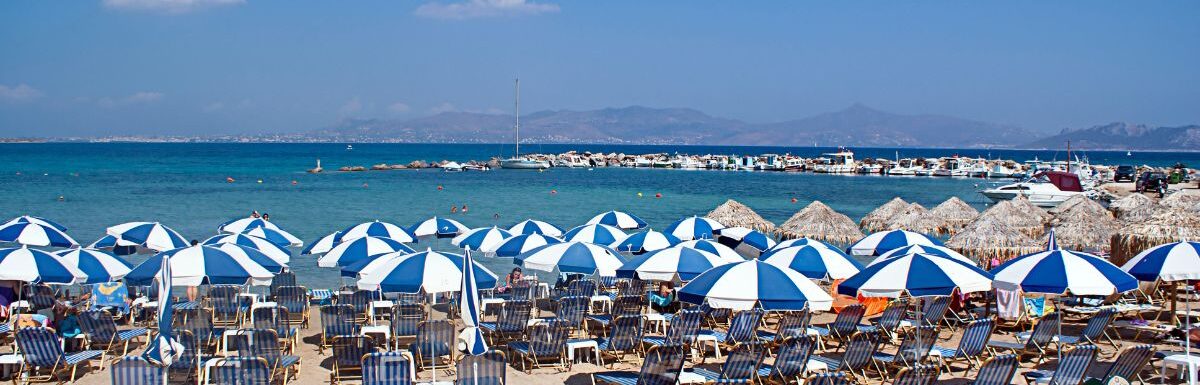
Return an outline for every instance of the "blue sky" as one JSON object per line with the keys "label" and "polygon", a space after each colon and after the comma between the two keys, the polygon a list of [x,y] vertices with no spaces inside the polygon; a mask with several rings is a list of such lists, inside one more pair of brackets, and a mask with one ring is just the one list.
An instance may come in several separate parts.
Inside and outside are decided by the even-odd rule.
{"label": "blue sky", "polygon": [[447,110],[511,112],[513,77],[521,76],[523,111],[636,106],[696,108],[710,114],[756,122],[782,121],[840,109],[857,102],[891,112],[945,114],[1047,131],[1120,121],[1165,125],[1200,123],[1200,2],[1014,1],[848,2],[608,1],[497,0],[439,1],[84,0],[73,1],[0,1],[0,136],[294,132],[328,126],[344,118],[416,118]]}

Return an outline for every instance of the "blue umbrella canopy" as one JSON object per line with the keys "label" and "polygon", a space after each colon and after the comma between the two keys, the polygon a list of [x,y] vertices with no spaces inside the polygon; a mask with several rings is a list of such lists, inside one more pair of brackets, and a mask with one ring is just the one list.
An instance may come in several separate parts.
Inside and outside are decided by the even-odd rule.
{"label": "blue umbrella canopy", "polygon": [[542,271],[551,272],[556,268],[561,272],[566,273],[591,274],[596,273],[602,276],[613,276],[617,268],[624,264],[617,252],[605,246],[582,242],[573,242],[568,242],[546,245],[522,254],[514,258],[514,263],[528,268]]}
{"label": "blue umbrella canopy", "polygon": [[53,226],[29,222],[15,223],[0,227],[0,242],[7,242],[30,246],[70,247],[75,246],[79,246],[77,242],[64,232]]}
{"label": "blue umbrella canopy", "polygon": [[258,264],[271,273],[278,274],[288,267],[285,263],[282,263],[273,259],[257,249],[247,246],[240,245],[233,243],[218,243],[220,244],[211,245],[231,255],[241,258],[248,259]]}
{"label": "blue umbrella canopy", "polygon": [[290,262],[291,253],[286,247],[280,246],[265,239],[243,234],[226,234],[213,236],[201,243],[207,245],[215,245],[229,243],[253,248],[277,262],[281,264],[285,264]]}
{"label": "blue umbrella canopy", "polygon": [[311,243],[301,251],[301,255],[322,254],[329,251],[340,242],[339,240],[342,232],[339,231],[325,236]]}
{"label": "blue umbrella canopy", "polygon": [[758,258],[764,261],[779,266],[786,267],[801,273],[811,279],[843,279],[851,277],[863,269],[863,265],[848,255],[838,250],[816,245],[804,245],[772,250]]}
{"label": "blue umbrella canopy", "polygon": [[416,242],[416,235],[403,227],[390,223],[376,220],[371,222],[366,222],[351,226],[337,233],[334,237],[333,244],[368,236],[389,238],[404,243],[411,243]]}
{"label": "blue umbrella canopy", "polygon": [[796,246],[811,245],[816,245],[835,249],[839,248],[828,243],[821,241],[805,237],[783,240],[771,248],[774,249],[779,249]]}
{"label": "blue umbrella canopy", "polygon": [[35,283],[58,284],[72,284],[80,282],[87,278],[85,274],[54,255],[44,251],[23,247],[17,248],[6,248],[0,249],[0,281],[18,281]]}
{"label": "blue umbrella canopy", "polygon": [[110,251],[116,255],[133,255],[144,249],[135,243],[121,240],[115,236],[109,235],[105,235],[88,246],[88,248],[106,250]]}
{"label": "blue umbrella canopy", "polygon": [[412,249],[397,241],[388,238],[368,236],[340,243],[318,259],[318,267],[332,267],[347,266],[359,260],[374,255],[403,251],[411,253]]}
{"label": "blue umbrella canopy", "polygon": [[549,244],[561,243],[562,241],[553,237],[534,233],[532,234],[522,234],[511,237],[489,247],[484,247],[481,251],[488,253],[492,253],[496,256],[501,257],[515,257],[521,254],[542,246]]}
{"label": "blue umbrella canopy", "polygon": [[613,226],[601,224],[589,224],[576,227],[564,234],[563,240],[569,242],[577,241],[591,243],[608,246],[615,246],[628,237],[623,231]]}
{"label": "blue umbrella canopy", "polygon": [[610,211],[596,215],[585,224],[602,224],[612,226],[621,229],[640,229],[646,227],[647,223],[638,217],[628,213],[619,211]]}
{"label": "blue umbrella canopy", "polygon": [[261,218],[247,217],[242,217],[228,221],[218,226],[218,231],[221,232],[233,234],[243,233],[251,229],[258,228],[268,228],[274,230],[282,230],[277,225],[267,220]]}
{"label": "blue umbrella canopy", "polygon": [[976,264],[976,262],[956,251],[943,246],[927,245],[911,245],[891,250],[881,255],[870,263],[873,264],[891,258],[905,255],[919,253],[936,255],[956,259],[969,264]]}
{"label": "blue umbrella canopy", "polygon": [[1008,261],[990,271],[994,274],[997,287],[1012,290],[1020,290],[1027,293],[1087,295],[1108,295],[1130,291],[1138,287],[1137,279],[1105,259],[1086,253],[1060,249],[1055,249],[1021,256]]}
{"label": "blue umbrella canopy", "polygon": [[240,234],[243,234],[262,238],[281,247],[296,246],[303,246],[303,241],[288,232],[281,230],[272,229],[264,227],[250,228]]}
{"label": "blue umbrella canopy", "polygon": [[992,275],[976,266],[951,258],[928,254],[908,254],[885,260],[867,267],[838,285],[838,293],[851,296],[885,297],[896,298],[906,294],[914,297],[935,296],[947,296],[958,290],[962,293],[967,293],[990,290],[992,286]]}
{"label": "blue umbrella canopy", "polygon": [[435,216],[431,218],[417,223],[409,228],[409,232],[418,237],[454,238],[470,229],[461,223],[452,219]]}
{"label": "blue umbrella canopy", "polygon": [[175,285],[184,286],[198,286],[204,284],[214,284],[243,285],[249,283],[256,285],[268,285],[274,275],[259,264],[240,255],[228,253],[215,246],[198,245],[166,251],[156,254],[134,268],[125,278],[126,283],[133,285],[149,285],[159,273],[164,259],[169,259],[172,274],[171,278]]}
{"label": "blue umbrella canopy", "polygon": [[1186,280],[1200,280],[1200,242],[1173,242],[1150,248],[1140,253],[1123,265],[1122,269],[1141,281],[1155,281],[1160,280],[1168,282]]}
{"label": "blue umbrella canopy", "polygon": [[681,240],[713,239],[715,230],[716,231],[726,227],[718,221],[703,217],[693,216],[678,220],[667,227],[664,232],[672,235]]}
{"label": "blue umbrella canopy", "polygon": [[681,242],[680,240],[672,235],[652,230],[647,230],[630,235],[619,243],[615,248],[619,251],[635,254],[640,254],[669,248]]}
{"label": "blue umbrella canopy", "polygon": [[699,275],[680,289],[678,296],[681,301],[697,304],[705,303],[715,308],[726,308],[736,310],[746,310],[759,307],[765,310],[793,310],[828,311],[832,305],[832,297],[813,282],[798,272],[756,260],[750,260],[715,267]]}
{"label": "blue umbrella canopy", "polygon": [[738,253],[733,249],[714,240],[693,240],[679,243],[676,247],[685,247],[697,249],[718,255],[723,259],[733,260],[736,259],[745,260],[745,257]]}
{"label": "blue umbrella canopy", "polygon": [[775,241],[768,235],[759,231],[743,227],[731,227],[722,229],[716,231],[716,240],[720,243],[734,249],[739,253],[748,257],[755,257],[760,255],[775,246]]}
{"label": "blue umbrella canopy", "polygon": [[482,250],[496,245],[513,236],[511,233],[506,230],[493,226],[493,227],[473,229],[452,239],[451,244],[467,250]]}
{"label": "blue umbrella canopy", "polygon": [[[460,290],[463,277],[464,259],[462,255],[427,250],[406,255],[391,256],[377,259],[362,270],[357,286],[363,290],[379,290],[387,292],[416,293],[420,292],[431,293],[452,292]],[[484,287],[495,287],[497,280],[496,274],[475,262],[472,266],[476,285]]]}
{"label": "blue umbrella canopy", "polygon": [[68,265],[73,266],[85,274],[87,278],[80,284],[93,284],[116,281],[122,278],[131,271],[133,265],[124,260],[104,251],[95,249],[73,248],[54,253]]}
{"label": "blue umbrella canopy", "polygon": [[726,259],[716,254],[692,248],[676,246],[667,249],[655,251],[635,257],[627,262],[617,270],[617,278],[639,278],[645,280],[673,280],[677,275],[680,280],[687,281],[691,280],[700,274],[716,266],[745,261],[740,256],[730,259]]}
{"label": "blue umbrella canopy", "polygon": [[105,233],[116,238],[119,246],[121,240],[148,249],[156,251],[164,251],[189,246],[189,242],[184,237],[174,230],[157,222],[128,222],[107,228]]}
{"label": "blue umbrella canopy", "polygon": [[33,223],[54,228],[61,232],[66,232],[68,228],[54,221],[44,218],[35,216],[23,215],[9,220],[0,225],[2,227],[18,223]]}
{"label": "blue umbrella canopy", "polygon": [[554,237],[560,237],[564,233],[563,229],[555,225],[543,221],[528,219],[515,224],[507,230],[513,234],[539,234]]}
{"label": "blue umbrella canopy", "polygon": [[892,230],[873,233],[856,242],[849,247],[848,251],[851,255],[866,256],[878,256],[892,250],[912,245],[937,246],[943,246],[942,242],[933,237],[924,234],[903,230]]}

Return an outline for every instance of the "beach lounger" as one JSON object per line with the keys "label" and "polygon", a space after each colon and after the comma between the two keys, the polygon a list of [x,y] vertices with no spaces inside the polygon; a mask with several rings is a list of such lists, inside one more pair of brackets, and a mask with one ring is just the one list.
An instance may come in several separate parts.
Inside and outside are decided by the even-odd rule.
{"label": "beach lounger", "polygon": [[810,361],[816,361],[825,365],[828,371],[842,371],[848,373],[858,381],[866,382],[868,378],[866,371],[873,361],[872,357],[877,351],[883,339],[881,332],[857,332],[850,336],[844,353],[839,360],[817,355],[810,357]]}
{"label": "beach lounger", "polygon": [[271,378],[281,378],[283,384],[287,384],[289,378],[299,373],[301,358],[297,355],[286,355],[282,349],[278,333],[271,329],[244,329],[238,333],[248,338],[240,339],[241,343],[237,347],[238,355],[242,357],[257,357],[266,359],[271,371]]}
{"label": "beach lounger", "polygon": [[931,353],[936,355],[940,362],[949,372],[953,371],[950,363],[961,361],[966,362],[965,374],[979,365],[979,358],[983,353],[995,327],[995,321],[991,319],[981,319],[967,323],[961,334],[961,338],[957,347],[953,349],[935,345]]}
{"label": "beach lounger", "polygon": [[241,322],[242,317],[248,310],[248,306],[244,306],[241,302],[239,296],[240,288],[236,286],[222,285],[210,287],[208,294],[209,305],[212,307],[214,325],[229,328],[236,328]]}
{"label": "beach lounger", "polygon": [[433,320],[423,322],[419,325],[415,342],[409,345],[409,349],[413,354],[420,371],[428,365],[436,369],[441,358],[447,357],[450,363],[454,360],[456,331],[454,324],[447,320]]}
{"label": "beach lounger", "polygon": [[902,332],[903,336],[895,354],[879,352],[874,353],[871,358],[877,370],[882,378],[886,379],[888,369],[898,367],[910,368],[924,363],[937,339],[938,329],[936,325],[925,325],[917,328],[912,328]]}
{"label": "beach lounger", "polygon": [[405,355],[398,351],[390,351],[388,352],[374,352],[362,357],[362,385],[409,385],[413,383],[412,363]]}
{"label": "beach lounger", "polygon": [[593,323],[597,325],[601,328],[607,327],[612,320],[618,317],[629,315],[640,315],[642,307],[645,302],[640,295],[620,295],[615,300],[608,314],[588,314],[585,318],[588,323]]}
{"label": "beach lounger", "polygon": [[210,368],[210,382],[206,385],[271,385],[271,372],[269,364],[266,359],[259,357],[232,357],[219,359],[214,366]]}
{"label": "beach lounger", "polygon": [[919,315],[914,312],[907,314],[906,319],[900,322],[900,327],[913,327],[917,325],[919,320],[920,325],[938,325],[942,323],[948,311],[951,300],[950,296],[938,296],[927,302]]}
{"label": "beach lounger", "polygon": [[769,381],[783,383],[799,383],[809,371],[809,362],[817,343],[816,336],[801,335],[794,337],[787,337],[778,344],[778,353],[772,364],[760,364],[757,370],[757,378]]}
{"label": "beach lounger", "polygon": [[625,315],[617,318],[614,322],[610,323],[611,328],[606,337],[600,337],[596,339],[601,358],[601,366],[606,356],[618,361],[624,361],[627,354],[633,353],[640,358],[641,354],[643,330],[643,318],[637,315]]}
{"label": "beach lounger", "polygon": [[845,341],[858,331],[858,326],[865,313],[865,308],[860,304],[854,304],[841,309],[838,314],[833,323],[822,326],[809,326],[809,332],[814,333],[821,337],[820,346],[823,350],[825,344],[824,340],[831,338],[839,342],[839,350],[845,343]]}
{"label": "beach lounger", "polygon": [[850,385],[852,382],[852,378],[847,378],[846,374],[841,372],[829,372],[827,373],[822,373],[809,376],[804,383],[806,385]]}
{"label": "beach lounger", "polygon": [[643,343],[652,346],[681,345],[686,345],[694,342],[696,334],[699,332],[700,322],[703,315],[699,310],[682,310],[677,313],[668,327],[664,336],[644,336],[642,339]]}
{"label": "beach lounger", "polygon": [[1119,377],[1124,379],[1131,383],[1136,382],[1147,383],[1141,374],[1153,356],[1154,350],[1153,345],[1145,344],[1128,347],[1121,351],[1113,363],[1102,376],[1097,379],[1107,383],[1110,379]]}
{"label": "beach lounger", "polygon": [[1085,326],[1081,331],[1079,335],[1056,335],[1058,345],[1098,344],[1103,339],[1107,339],[1114,349],[1118,348],[1117,343],[1107,336],[1107,331],[1113,322],[1116,316],[1116,310],[1112,308],[1104,308],[1090,316]]}
{"label": "beach lounger", "polygon": [[1022,373],[1027,384],[1035,384],[1050,383],[1056,385],[1077,385],[1081,384],[1088,369],[1095,359],[1098,349],[1094,344],[1084,346],[1077,346],[1063,352],[1057,368],[1053,371],[1041,370],[1033,370]]}
{"label": "beach lounger", "polygon": [[193,309],[175,312],[184,314],[183,319],[182,329],[190,331],[195,337],[201,352],[214,352],[220,342],[221,338],[226,328],[218,328],[213,325],[211,312],[206,309]]}
{"label": "beach lounger", "polygon": [[284,271],[274,276],[271,282],[269,289],[271,295],[274,296],[277,294],[277,290],[282,287],[292,286],[296,286],[296,273],[289,271]]}
{"label": "beach lounger", "polygon": [[333,291],[329,289],[313,289],[306,292],[306,300],[310,305],[325,306],[333,304],[334,295]]}
{"label": "beach lounger", "polygon": [[100,349],[110,353],[115,357],[121,357],[128,353],[130,343],[140,337],[148,335],[147,328],[134,328],[126,330],[119,330],[111,314],[103,310],[90,310],[82,313],[77,317],[81,330],[88,335],[88,349]]}
{"label": "beach lounger", "polygon": [[590,305],[590,297],[578,296],[569,296],[558,299],[555,311],[555,317],[549,318],[543,318],[544,321],[557,320],[563,321],[568,328],[568,331],[572,333],[581,328],[585,316]]}
{"label": "beach lounger", "polygon": [[737,312],[731,320],[727,331],[713,330],[702,330],[698,334],[711,336],[722,346],[731,349],[737,344],[757,342],[757,330],[764,313],[762,309],[752,309]]}
{"label": "beach lounger", "polygon": [[376,295],[374,291],[361,290],[357,290],[348,297],[344,298],[339,297],[339,305],[350,305],[354,309],[355,315],[355,322],[359,324],[366,324],[369,320],[373,300]]}
{"label": "beach lounger", "polygon": [[160,385],[164,384],[163,377],[165,374],[163,368],[151,364],[147,361],[139,356],[132,356],[122,358],[112,365],[110,369],[111,373],[111,385]]}
{"label": "beach lounger", "polygon": [[506,374],[507,362],[504,352],[497,350],[491,350],[482,355],[476,356],[468,355],[464,357],[457,363],[456,367],[457,377],[455,383],[457,385],[506,385]]}
{"label": "beach lounger", "polygon": [[105,352],[98,350],[87,350],[68,354],[63,351],[61,340],[52,329],[40,327],[29,327],[17,330],[16,337],[17,345],[24,359],[21,365],[20,372],[27,374],[14,377],[21,383],[46,382],[54,380],[62,373],[69,372],[71,382],[75,381],[78,367],[82,364],[87,365],[93,360],[99,358],[103,363]]}
{"label": "beach lounger", "polygon": [[991,340],[986,344],[995,356],[998,350],[1002,349],[1011,351],[1017,354],[1020,359],[1030,354],[1037,358],[1038,363],[1044,363],[1047,350],[1059,328],[1060,316],[1060,312],[1052,312],[1042,317],[1036,325],[1031,333],[1025,334],[1018,334],[1018,341],[1023,340],[1025,342],[1012,342]]}
{"label": "beach lounger", "polygon": [[806,336],[811,318],[811,312],[805,310],[803,311],[793,311],[784,313],[780,320],[776,325],[776,331],[772,332],[763,330],[756,331],[757,336],[760,340],[773,343],[777,345],[788,338]]}
{"label": "beach lounger", "polygon": [[333,354],[332,367],[330,373],[330,383],[335,385],[346,380],[361,380],[363,375],[363,356],[377,351],[375,340],[367,336],[347,335],[341,335],[333,338],[332,342]]}
{"label": "beach lounger", "polygon": [[355,321],[355,311],[351,305],[332,305],[320,307],[320,312],[322,328],[322,336],[318,351],[323,352],[326,347],[332,346],[335,338],[341,336],[357,336],[359,333],[359,326]]}
{"label": "beach lounger", "polygon": [[198,342],[190,331],[184,330],[176,332],[174,336],[181,345],[185,347],[182,353],[168,368],[168,375],[175,373],[184,373],[184,381],[190,379],[195,379],[197,385],[201,383],[201,372],[204,364],[213,357],[209,355],[200,354]]}
{"label": "beach lounger", "polygon": [[570,327],[565,322],[556,320],[527,327],[525,341],[514,341],[507,344],[508,349],[512,354],[512,359],[520,362],[522,370],[530,373],[533,368],[541,368],[542,364],[549,361],[555,363],[554,367],[562,372],[570,369],[571,363],[566,356],[566,338]]}
{"label": "beach lounger", "polygon": [[976,375],[973,385],[1010,385],[1019,365],[1019,357],[1014,354],[1008,354],[995,356],[984,361]]}
{"label": "beach lounger", "polygon": [[693,373],[702,376],[709,383],[754,383],[758,368],[761,364],[767,350],[765,344],[760,342],[740,344],[730,352],[719,372],[699,367],[692,368]]}
{"label": "beach lounger", "polygon": [[496,322],[482,322],[478,325],[484,332],[490,345],[498,345],[520,336],[528,325],[531,316],[532,304],[531,300],[513,300],[509,301],[505,301],[501,309]]}
{"label": "beach lounger", "polygon": [[917,365],[900,370],[891,385],[932,385],[940,373],[940,366],[934,365]]}
{"label": "beach lounger", "polygon": [[675,385],[677,381],[685,359],[685,348],[681,345],[666,345],[662,346],[655,346],[647,351],[639,372],[615,371],[593,373],[591,376],[593,384],[600,383],[606,383],[620,385]]}
{"label": "beach lounger", "polygon": [[301,328],[307,328],[309,325],[309,314],[310,308],[307,289],[302,286],[282,286],[274,291],[275,299],[279,307],[286,309],[290,318],[290,323],[294,325],[299,324]]}
{"label": "beach lounger", "polygon": [[251,314],[251,327],[257,329],[270,329],[276,331],[279,337],[280,347],[286,352],[291,353],[294,347],[298,342],[298,329],[290,321],[290,317],[286,309],[281,307],[261,307],[263,308],[254,309]]}
{"label": "beach lounger", "polygon": [[393,348],[399,349],[404,343],[412,340],[416,337],[419,325],[425,317],[423,306],[415,303],[400,303],[393,306],[390,322],[390,328]]}
{"label": "beach lounger", "polygon": [[858,331],[881,331],[890,340],[896,340],[896,331],[904,317],[907,311],[908,303],[902,299],[898,299],[889,303],[880,316],[870,321],[872,325],[857,325]]}

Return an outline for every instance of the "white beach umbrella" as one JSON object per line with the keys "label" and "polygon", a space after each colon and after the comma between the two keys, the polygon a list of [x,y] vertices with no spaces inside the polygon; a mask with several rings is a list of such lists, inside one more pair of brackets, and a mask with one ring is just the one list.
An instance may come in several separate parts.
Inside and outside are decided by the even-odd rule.
{"label": "white beach umbrella", "polygon": [[809,279],[795,271],[756,260],[749,260],[715,267],[699,275],[681,288],[678,295],[681,301],[696,304],[706,303],[715,308],[725,308],[737,311],[760,307],[765,310],[793,310],[828,311],[832,305],[832,297]]}

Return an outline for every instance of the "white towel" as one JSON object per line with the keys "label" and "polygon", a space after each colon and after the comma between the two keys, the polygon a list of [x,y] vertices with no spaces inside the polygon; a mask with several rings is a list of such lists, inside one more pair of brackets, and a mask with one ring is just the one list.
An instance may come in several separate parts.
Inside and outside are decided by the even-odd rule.
{"label": "white towel", "polygon": [[996,293],[997,309],[999,318],[1006,320],[1015,320],[1019,318],[1023,307],[1022,297],[1018,291],[1012,290],[1008,290],[997,288]]}

